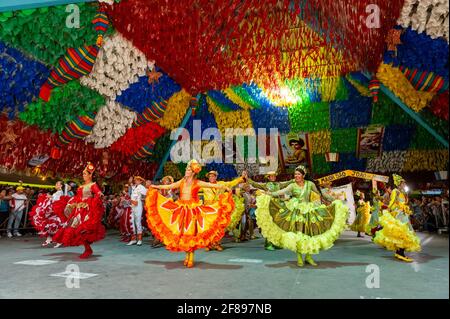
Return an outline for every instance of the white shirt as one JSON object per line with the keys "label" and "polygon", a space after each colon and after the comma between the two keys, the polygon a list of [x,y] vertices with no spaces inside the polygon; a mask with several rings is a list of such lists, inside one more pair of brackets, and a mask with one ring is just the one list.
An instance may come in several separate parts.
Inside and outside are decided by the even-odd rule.
{"label": "white shirt", "polygon": [[135,186],[133,186],[132,189],[131,199],[134,201],[141,201],[143,200],[147,193],[147,189],[141,184]]}
{"label": "white shirt", "polygon": [[19,211],[24,209],[25,207],[25,201],[27,200],[27,196],[24,194],[13,193],[12,196],[14,198],[15,202],[15,206],[14,211]]}
{"label": "white shirt", "polygon": [[62,195],[63,197],[63,192],[64,191],[60,190],[56,192],[52,195],[52,201],[57,201],[59,200]]}

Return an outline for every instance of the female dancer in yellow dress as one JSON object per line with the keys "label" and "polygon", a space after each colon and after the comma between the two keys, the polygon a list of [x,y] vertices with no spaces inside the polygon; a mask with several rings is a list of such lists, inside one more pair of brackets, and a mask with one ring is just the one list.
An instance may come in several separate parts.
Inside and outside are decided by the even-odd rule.
{"label": "female dancer in yellow dress", "polygon": [[357,237],[365,237],[361,233],[365,234],[366,227],[369,223],[371,215],[370,214],[371,209],[369,200],[366,203],[364,193],[358,190],[357,190],[355,194],[358,197],[356,213],[356,217],[353,223],[350,227],[351,230],[357,232]]}
{"label": "female dancer in yellow dress", "polygon": [[[263,236],[276,245],[293,251],[297,253],[297,263],[299,267],[303,266],[303,259],[302,254],[306,254],[305,261],[311,265],[316,266],[311,254],[318,254],[320,250],[325,250],[331,248],[345,228],[348,213],[348,209],[342,201],[324,195],[332,204],[328,206],[321,204],[321,195],[313,182],[304,179],[307,168],[300,166],[295,169],[294,181],[285,188],[281,190],[257,196],[257,206],[256,215],[258,224],[261,228]],[[291,193],[291,199],[284,203],[275,197],[283,194]]]}
{"label": "female dancer in yellow dress", "polygon": [[420,241],[419,237],[416,235],[413,229],[409,218],[411,211],[408,205],[408,198],[405,190],[406,184],[404,179],[400,175],[393,174],[394,183],[396,187],[392,192],[390,196],[390,201],[388,207],[388,211],[383,213],[379,220],[382,229],[376,232],[373,241],[391,251],[395,251],[395,256],[396,258],[406,262],[412,262],[411,258],[405,256],[405,251],[412,252],[416,252],[421,250]]}
{"label": "female dancer in yellow dress", "polygon": [[[147,217],[148,224],[155,236],[162,241],[168,250],[175,251],[186,251],[186,257],[184,261],[184,265],[190,268],[194,266],[194,250],[201,248],[205,248],[218,241],[224,236],[224,232],[230,221],[230,215],[234,208],[234,204],[231,193],[228,187],[220,184],[213,184],[201,181],[197,179],[197,175],[201,170],[201,166],[196,160],[191,160],[187,166],[184,178],[174,183],[167,185],[152,185],[147,194],[145,204],[148,212]],[[202,204],[199,198],[198,193],[201,188],[213,188],[226,190],[227,192],[220,194],[216,202],[206,205]],[[177,189],[181,190],[179,200],[175,201],[160,194],[156,189]]]}
{"label": "female dancer in yellow dress", "polygon": [[[237,195],[233,196],[235,207],[230,217],[230,224],[227,226],[226,231],[230,231],[234,229],[240,220],[245,209],[242,197]],[[209,171],[206,176],[211,184],[218,184],[223,185],[227,187],[232,188],[243,182],[243,178],[239,177],[231,181],[226,182],[224,181],[217,181],[218,173],[217,171]],[[213,203],[218,201],[218,196],[224,191],[213,188],[200,189],[203,194],[203,200],[204,204],[209,205]],[[207,251],[212,250],[222,251],[223,247],[219,241],[204,249]]]}

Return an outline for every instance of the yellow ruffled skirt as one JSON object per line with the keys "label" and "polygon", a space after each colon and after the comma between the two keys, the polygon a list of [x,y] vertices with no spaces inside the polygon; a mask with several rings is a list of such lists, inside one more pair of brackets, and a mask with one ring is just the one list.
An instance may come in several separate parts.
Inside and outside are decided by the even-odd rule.
{"label": "yellow ruffled skirt", "polygon": [[369,223],[371,215],[370,212],[370,207],[369,205],[365,205],[361,207],[358,207],[356,217],[353,223],[350,227],[351,230],[356,232],[360,232],[364,233],[366,230],[366,228]]}
{"label": "yellow ruffled skirt", "polygon": [[243,214],[245,210],[244,199],[244,198],[239,196],[233,195],[233,199],[235,206],[230,218],[230,222],[226,229],[226,232],[233,231],[237,226],[241,220]]}
{"label": "yellow ruffled skirt", "polygon": [[403,222],[398,219],[393,217],[391,213],[386,212],[380,217],[379,222],[383,228],[375,234],[373,241],[377,244],[384,247],[389,250],[393,251],[397,251],[399,249],[404,249],[409,252],[417,252],[421,250],[420,240],[413,230],[410,226],[408,222]]}
{"label": "yellow ruffled skirt", "polygon": [[346,226],[346,222],[348,214],[348,208],[339,200],[334,201],[331,205],[327,206],[311,202],[306,203],[298,201],[294,198],[285,204],[282,203],[268,195],[262,194],[257,197],[257,207],[256,214],[257,222],[262,231],[264,237],[275,245],[283,248],[288,249],[300,254],[317,254],[321,250],[325,250],[331,248],[336,240],[340,237]]}

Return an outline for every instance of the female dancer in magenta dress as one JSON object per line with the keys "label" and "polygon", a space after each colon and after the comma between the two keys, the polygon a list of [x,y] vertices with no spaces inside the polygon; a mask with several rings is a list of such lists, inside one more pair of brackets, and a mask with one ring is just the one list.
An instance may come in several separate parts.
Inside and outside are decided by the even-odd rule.
{"label": "female dancer in magenta dress", "polygon": [[391,251],[395,251],[394,257],[405,262],[412,262],[413,260],[405,255],[405,251],[413,252],[417,252],[421,250],[420,240],[414,231],[410,222],[409,216],[411,215],[411,211],[408,205],[408,197],[404,190],[406,185],[405,181],[401,176],[394,174],[393,177],[396,188],[391,192],[388,208],[379,219],[382,229],[376,232],[373,241]]}
{"label": "female dancer in magenta dress", "polygon": [[[257,206],[256,215],[258,224],[261,228],[263,236],[276,245],[293,251],[297,253],[297,266],[304,266],[302,254],[306,254],[305,261],[311,265],[316,266],[311,254],[318,254],[320,250],[330,249],[346,227],[346,221],[348,213],[348,209],[341,200],[326,199],[333,203],[328,206],[320,203],[321,196],[314,183],[304,179],[307,168],[300,166],[295,169],[294,181],[282,190],[268,193],[257,196]],[[291,197],[286,203],[274,197],[290,193]]]}
{"label": "female dancer in magenta dress", "polygon": [[126,184],[121,194],[119,204],[116,209],[117,209],[119,217],[119,228],[121,236],[121,241],[126,242],[130,241],[133,234],[132,216],[131,205],[131,198],[128,192],[129,188],[129,184]]}
{"label": "female dancer in magenta dress", "polygon": [[[33,207],[29,216],[32,226],[36,229],[41,237],[46,237],[46,241],[42,245],[44,248],[53,242],[52,237],[58,230],[62,228],[66,220],[66,216],[64,214],[64,209],[70,197],[68,196],[63,196],[64,194],[62,190],[63,185],[63,181],[57,181],[55,185],[56,192],[52,195],[44,194],[40,194],[35,205]],[[59,248],[59,245],[54,246]]]}
{"label": "female dancer in magenta dress", "polygon": [[83,173],[84,184],[78,188],[75,196],[70,199],[65,209],[65,213],[67,217],[67,222],[65,227],[61,229],[54,235],[53,240],[66,246],[77,246],[84,245],[85,251],[78,257],[83,258],[87,258],[92,255],[92,251],[91,244],[96,241],[103,239],[105,236],[105,228],[101,223],[104,212],[104,207],[102,201],[103,194],[97,184],[93,180],[93,175],[96,168],[89,162]]}
{"label": "female dancer in magenta dress", "polygon": [[[187,166],[184,178],[170,185],[152,185],[147,194],[145,203],[148,212],[147,217],[148,224],[155,236],[162,241],[168,250],[175,251],[182,251],[186,252],[186,257],[183,264],[187,267],[193,267],[194,263],[194,250],[208,247],[212,244],[217,242],[224,236],[224,232],[230,221],[230,215],[234,208],[234,204],[231,193],[227,187],[223,185],[204,182],[197,179],[197,175],[201,170],[201,166],[196,160],[191,160]],[[201,188],[214,188],[227,190],[227,192],[219,195],[218,201],[207,205],[202,204],[198,197],[198,193]],[[156,189],[176,189],[180,188],[180,195],[179,200],[175,201],[160,194]]]}

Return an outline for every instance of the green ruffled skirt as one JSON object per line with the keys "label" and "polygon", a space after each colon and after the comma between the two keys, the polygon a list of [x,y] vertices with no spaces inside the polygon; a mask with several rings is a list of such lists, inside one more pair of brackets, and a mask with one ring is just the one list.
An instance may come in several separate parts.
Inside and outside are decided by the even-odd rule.
{"label": "green ruffled skirt", "polygon": [[301,202],[294,198],[284,203],[266,194],[262,194],[257,197],[257,208],[256,212],[257,222],[262,231],[262,235],[275,245],[302,254],[317,254],[321,250],[325,250],[331,248],[336,240],[340,237],[341,233],[345,230],[348,213],[348,207],[344,205],[342,201],[338,200],[333,201],[329,206],[312,202],[307,203]]}
{"label": "green ruffled skirt", "polygon": [[230,218],[230,222],[226,229],[226,232],[233,231],[241,220],[242,216],[245,211],[244,198],[239,196],[233,195],[233,199],[235,204],[235,208],[231,214]]}

